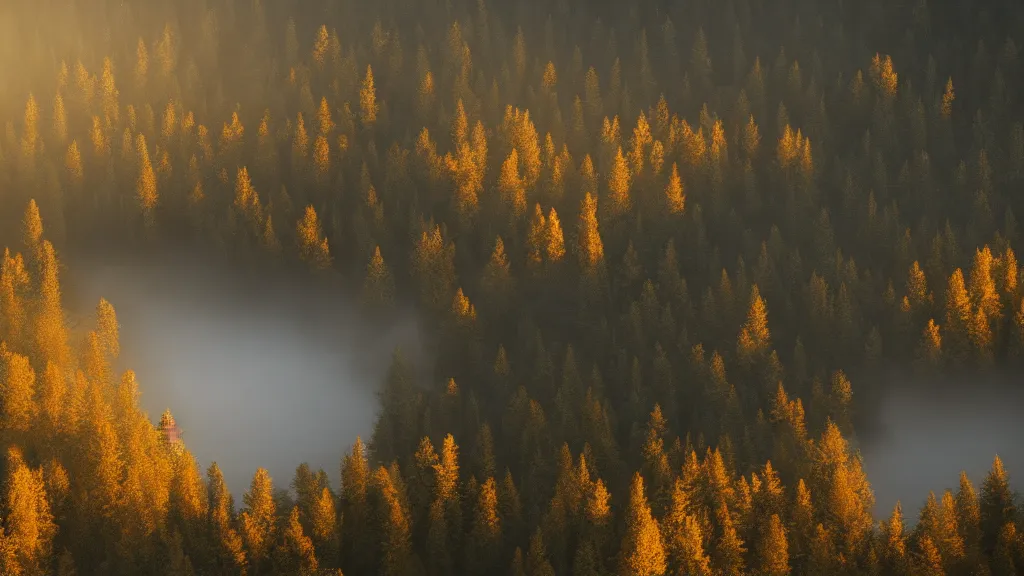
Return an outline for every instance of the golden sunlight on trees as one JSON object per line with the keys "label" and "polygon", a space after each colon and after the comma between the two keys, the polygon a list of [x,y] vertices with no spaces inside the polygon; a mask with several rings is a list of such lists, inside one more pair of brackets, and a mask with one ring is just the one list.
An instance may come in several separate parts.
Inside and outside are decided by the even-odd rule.
{"label": "golden sunlight on trees", "polygon": [[[0,62],[9,70],[0,143],[0,193],[8,231],[0,273],[0,574],[310,574],[721,575],[1014,574],[1024,571],[1024,523],[1010,475],[998,458],[987,476],[932,495],[867,482],[881,443],[858,413],[910,382],[969,390],[972,402],[989,398],[988,383],[1024,367],[1024,295],[1019,262],[1024,150],[1019,2],[916,3],[904,10],[873,0],[839,11],[811,2],[734,2],[729,10],[703,10],[686,3],[582,2],[324,3],[313,12],[296,2],[108,2],[110,10],[84,10],[82,1],[6,2],[0,29]],[[138,360],[110,300],[91,301],[81,259],[131,255],[148,264],[179,248],[328,288],[333,298],[358,298],[355,329],[371,348],[394,328],[417,325],[416,365],[396,353],[381,383],[370,440],[309,437],[307,447],[341,460],[300,464],[278,487],[274,442],[259,442],[259,461],[237,478],[240,454],[200,468],[184,429],[203,428],[182,405],[147,415],[139,403],[168,382],[139,379],[127,367]],[[310,366],[303,365],[286,393],[305,395]],[[231,383],[208,370],[209,387]],[[1000,411],[976,410],[997,425]],[[991,451],[979,436],[969,450]],[[885,518],[874,518],[876,490]],[[951,462],[959,446],[940,447]]]}
{"label": "golden sunlight on trees", "polygon": [[331,257],[328,246],[328,241],[323,233],[318,215],[312,205],[307,205],[302,216],[298,222],[296,232],[299,244],[301,258],[314,269],[325,270],[331,266]]}

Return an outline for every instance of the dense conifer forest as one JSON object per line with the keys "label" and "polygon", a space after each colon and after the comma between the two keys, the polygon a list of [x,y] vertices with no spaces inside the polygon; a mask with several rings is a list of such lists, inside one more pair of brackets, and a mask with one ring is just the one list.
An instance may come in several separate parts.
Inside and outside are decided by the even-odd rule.
{"label": "dense conifer forest", "polygon": [[[1012,0],[817,0],[376,0],[10,0],[0,3],[0,198],[4,250],[0,278],[0,575],[265,574],[758,575],[1010,575],[1024,572],[1024,514],[998,457],[986,478],[960,477],[959,487],[873,518],[874,498],[857,449],[855,397],[870,397],[893,371],[929,378],[958,373],[963,386],[994,372],[1024,368],[1024,295],[1017,214],[1024,214],[1023,4]],[[380,414],[368,438],[337,438],[339,470],[298,468],[293,478],[272,478],[260,468],[244,494],[231,495],[216,463],[202,470],[182,440],[170,411],[158,420],[140,411],[135,373],[114,373],[120,342],[115,308],[101,300],[89,320],[72,323],[62,303],[61,256],[90,244],[144,252],[178,244],[319,281],[359,298],[366,318],[383,320],[414,303],[432,352],[427,370],[398,350],[380,392]]]}

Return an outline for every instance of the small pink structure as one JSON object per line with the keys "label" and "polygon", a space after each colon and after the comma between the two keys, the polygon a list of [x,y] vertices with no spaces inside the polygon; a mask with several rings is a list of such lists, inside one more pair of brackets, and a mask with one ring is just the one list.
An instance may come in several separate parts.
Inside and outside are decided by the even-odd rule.
{"label": "small pink structure", "polygon": [[157,429],[162,435],[168,444],[174,445],[180,442],[181,438],[181,431],[176,422],[170,410],[166,410],[161,417]]}

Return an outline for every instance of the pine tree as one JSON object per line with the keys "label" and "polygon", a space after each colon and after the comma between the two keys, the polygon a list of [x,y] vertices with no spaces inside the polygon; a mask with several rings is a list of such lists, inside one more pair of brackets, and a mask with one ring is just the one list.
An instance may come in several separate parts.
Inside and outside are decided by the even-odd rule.
{"label": "pine tree", "polygon": [[939,326],[935,323],[933,319],[929,319],[927,324],[922,334],[916,353],[918,366],[926,370],[935,370],[940,367],[942,359],[942,339]]}
{"label": "pine tree", "polygon": [[502,537],[501,523],[498,511],[498,500],[496,483],[492,477],[488,477],[486,481],[481,485],[473,515],[471,531],[468,539],[466,569],[472,573],[487,573],[496,568],[496,563],[501,549]]}
{"label": "pine tree", "polygon": [[350,453],[343,458],[341,469],[340,513],[342,532],[343,557],[348,561],[349,565],[364,570],[368,568],[367,551],[371,544],[368,533],[365,529],[368,520],[367,497],[370,480],[370,472],[361,438],[357,437]]}
{"label": "pine tree", "polygon": [[2,314],[4,340],[12,344],[20,343],[26,320],[25,299],[24,293],[29,283],[29,276],[21,255],[17,254],[12,257],[9,250],[5,248],[0,273],[0,314]]}
{"label": "pine tree", "polygon": [[40,212],[37,204],[34,199],[30,199],[24,215],[22,219],[22,242],[27,254],[29,255],[29,263],[35,273],[35,266],[39,266],[42,256],[42,246],[44,230]]}
{"label": "pine tree", "polygon": [[546,220],[547,225],[545,251],[545,257],[549,263],[557,263],[561,261],[565,254],[565,245],[563,233],[559,219],[554,207],[551,207]]}
{"label": "pine tree", "polygon": [[45,488],[42,469],[29,469],[17,448],[10,448],[8,455],[8,473],[5,503],[8,544],[15,548],[19,573],[29,575],[40,575],[50,573],[53,565],[53,540],[57,531]]}
{"label": "pine tree", "polygon": [[404,494],[401,494],[393,476],[383,467],[379,467],[372,477],[372,483],[377,500],[377,516],[375,520],[379,525],[379,543],[382,553],[379,570],[381,574],[392,576],[407,574],[411,560],[410,524],[409,513],[404,504]]}
{"label": "pine tree", "polygon": [[103,59],[101,80],[102,92],[101,99],[103,112],[107,120],[107,123],[116,125],[119,118],[119,92],[116,86],[113,71],[113,65],[109,57]]}
{"label": "pine tree", "polygon": [[311,526],[310,536],[315,547],[316,556],[324,565],[334,565],[337,559],[338,518],[334,496],[328,487],[324,486],[312,504],[309,521]]}
{"label": "pine tree", "polygon": [[40,265],[39,300],[35,324],[35,349],[42,359],[60,366],[66,366],[68,358],[67,339],[67,331],[61,301],[61,291],[58,276],[59,264],[52,244],[47,240],[43,240]]}
{"label": "pine tree", "polygon": [[678,171],[677,163],[673,162],[671,172],[668,183],[665,189],[665,206],[669,214],[678,215],[683,213],[685,206],[685,202],[686,198]]}
{"label": "pine tree", "polygon": [[901,504],[897,501],[889,519],[883,522],[881,528],[881,547],[880,556],[881,566],[886,572],[895,576],[907,575],[909,567],[907,555],[905,537],[903,531],[903,517]]}
{"label": "pine tree", "polygon": [[958,490],[955,496],[954,503],[957,519],[957,527],[960,535],[964,542],[965,552],[972,559],[976,559],[979,551],[981,534],[980,529],[980,505],[973,485],[965,472],[961,471]]}
{"label": "pine tree", "polygon": [[942,566],[942,560],[938,550],[930,537],[924,536],[917,541],[917,550],[913,558],[913,574],[924,576],[944,576],[945,572]]}
{"label": "pine tree", "polygon": [[363,285],[363,303],[376,310],[386,310],[394,305],[395,291],[394,281],[391,272],[381,256],[380,247],[376,246],[367,268],[366,276]]}
{"label": "pine tree", "polygon": [[249,565],[254,571],[260,571],[260,567],[268,561],[275,538],[276,518],[276,511],[273,495],[272,481],[266,469],[260,468],[256,472],[251,483],[250,489],[243,497],[245,508],[242,512],[239,519],[241,535],[246,548]]}
{"label": "pine tree", "polygon": [[21,142],[21,152],[22,168],[25,172],[25,175],[30,177],[34,172],[36,165],[36,156],[41,144],[39,137],[38,123],[39,117],[39,111],[38,106],[33,95],[30,93],[25,107],[23,136]]}
{"label": "pine tree", "polygon": [[771,347],[770,335],[767,322],[767,310],[764,302],[756,285],[754,285],[751,292],[749,309],[747,315],[747,319],[740,332],[737,343],[737,352],[740,357],[748,361],[756,357],[767,353]]}
{"label": "pine tree", "polygon": [[543,537],[542,531],[538,528],[531,538],[525,564],[525,574],[528,576],[554,576],[555,572],[550,563],[547,557],[547,552]]}
{"label": "pine tree", "polygon": [[53,110],[53,129],[55,141],[58,145],[63,145],[66,141],[68,133],[67,118],[63,96],[58,92],[55,96]]}
{"label": "pine tree", "polygon": [[136,146],[138,169],[138,176],[136,184],[136,196],[146,224],[150,228],[154,223],[154,210],[158,201],[158,196],[156,176],[151,163],[145,136],[141,133],[136,136]]}
{"label": "pine tree", "polygon": [[947,81],[941,101],[941,106],[940,111],[943,118],[948,120],[951,116],[953,111],[953,104],[955,100],[955,93],[951,76]]}
{"label": "pine tree", "polygon": [[786,538],[786,531],[778,514],[772,514],[761,536],[759,548],[760,561],[759,574],[775,576],[782,576],[790,573],[788,546]]}
{"label": "pine tree", "polygon": [[501,167],[498,182],[498,188],[507,210],[512,218],[517,218],[525,213],[526,207],[526,194],[524,185],[520,181],[518,162],[518,152],[513,148]]}
{"label": "pine tree", "polygon": [[1015,518],[1016,510],[1005,470],[1001,459],[997,455],[993,461],[992,467],[982,485],[980,503],[980,520],[982,549],[990,554],[994,550],[1000,531],[1005,524]]}
{"label": "pine tree", "polygon": [[84,177],[81,154],[78,147],[77,142],[73,140],[69,146],[65,158],[65,166],[67,170],[70,181],[76,186],[81,185]]}
{"label": "pine tree", "polygon": [[694,576],[711,576],[710,558],[704,552],[704,537],[698,520],[690,513],[691,504],[685,483],[681,478],[676,478],[669,506],[664,517],[662,527],[668,556],[669,574],[690,574]]}
{"label": "pine tree", "polygon": [[228,491],[219,467],[214,461],[209,467],[207,473],[207,485],[209,493],[209,522],[215,564],[225,573],[234,574],[240,573],[246,567],[246,556],[243,541],[232,525],[234,512],[232,498]]}
{"label": "pine tree", "polygon": [[744,557],[747,551],[741,539],[733,522],[732,517],[726,502],[726,498],[720,496],[715,513],[720,532],[717,537],[712,558],[712,565],[720,574],[735,575],[742,574],[745,570]]}
{"label": "pine tree", "polygon": [[274,562],[275,572],[286,574],[312,574],[318,571],[319,565],[311,539],[305,535],[299,519],[299,510],[297,506],[292,508],[291,512],[282,532],[282,538],[274,551]]}
{"label": "pine tree", "polygon": [[608,178],[609,200],[609,215],[614,218],[621,216],[630,211],[632,203],[630,195],[631,178],[629,166],[619,146],[612,163]]}
{"label": "pine tree", "polygon": [[364,127],[369,128],[373,126],[377,119],[379,105],[376,96],[376,92],[374,84],[374,79],[371,66],[368,65],[359,93],[360,111],[360,119]]}
{"label": "pine tree", "polygon": [[652,516],[644,490],[643,476],[635,472],[632,481],[626,513],[626,532],[622,541],[619,573],[625,575],[652,576],[664,574],[667,568],[665,551],[659,526]]}
{"label": "pine tree", "polygon": [[0,426],[9,433],[28,433],[35,419],[38,409],[35,400],[36,377],[28,357],[12,352],[4,345],[0,345],[0,372],[3,376],[3,385],[0,391],[0,399],[2,403],[0,410]]}
{"label": "pine tree", "polygon": [[578,226],[578,251],[581,267],[585,270],[592,270],[602,262],[604,254],[603,245],[598,227],[597,214],[597,203],[596,198],[587,193],[582,203]]}
{"label": "pine tree", "polygon": [[964,362],[967,358],[970,345],[969,332],[973,316],[968,293],[965,287],[962,272],[958,267],[950,277],[948,282],[945,299],[946,303],[945,320],[943,327],[945,348],[950,358],[955,362]]}
{"label": "pine tree", "polygon": [[316,211],[312,205],[307,205],[303,216],[298,222],[296,230],[300,252],[300,257],[314,269],[323,270],[330,268],[332,259],[328,246],[328,241],[322,230]]}

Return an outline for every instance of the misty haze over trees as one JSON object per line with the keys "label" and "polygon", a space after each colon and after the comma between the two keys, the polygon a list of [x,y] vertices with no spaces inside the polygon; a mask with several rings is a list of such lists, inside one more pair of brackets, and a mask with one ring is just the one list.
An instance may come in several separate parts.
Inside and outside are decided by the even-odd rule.
{"label": "misty haze over trees", "polygon": [[[885,374],[912,372],[922,382],[950,377],[961,387],[1024,366],[1024,307],[1016,214],[1024,211],[1024,101],[1020,75],[1024,6],[1016,1],[754,0],[497,1],[489,0],[8,0],[0,5],[0,101],[6,130],[0,138],[0,233],[7,247],[0,266],[0,574],[479,574],[546,575],[1015,574],[1024,568],[1024,517],[998,457],[985,478],[961,476],[956,490],[921,495],[908,508],[879,519],[857,444],[854,397],[876,397],[894,383]],[[414,305],[429,359],[396,352],[379,390],[379,414],[369,438],[310,438],[337,443],[340,477],[302,465],[287,479],[257,469],[246,493],[232,496],[216,463],[201,470],[168,410],[156,422],[139,408],[140,381],[113,368],[121,353],[117,313],[105,299],[84,319],[63,307],[61,260],[83,253],[155,255],[179,247],[331,289],[358,301],[366,326],[384,325]]]}

